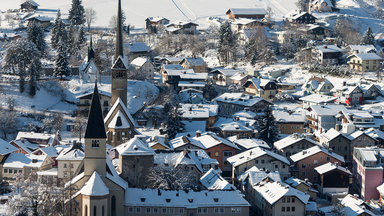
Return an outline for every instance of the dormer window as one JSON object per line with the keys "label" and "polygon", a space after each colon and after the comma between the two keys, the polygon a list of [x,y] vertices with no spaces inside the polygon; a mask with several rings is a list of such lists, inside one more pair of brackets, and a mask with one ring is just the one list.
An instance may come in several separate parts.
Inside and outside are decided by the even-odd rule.
{"label": "dormer window", "polygon": [[145,202],[146,198],[140,198],[141,202]]}
{"label": "dormer window", "polygon": [[193,201],[194,200],[190,198],[189,200],[188,198],[189,203],[192,203]]}
{"label": "dormer window", "polygon": [[99,148],[100,144],[100,141],[98,140],[92,140],[92,148]]}
{"label": "dormer window", "polygon": [[213,198],[214,202],[218,202],[219,200],[219,198]]}

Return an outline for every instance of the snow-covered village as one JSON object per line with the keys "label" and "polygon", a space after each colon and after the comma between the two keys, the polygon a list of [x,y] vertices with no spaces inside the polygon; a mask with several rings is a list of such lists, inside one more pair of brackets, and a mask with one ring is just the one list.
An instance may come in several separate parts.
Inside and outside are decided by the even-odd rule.
{"label": "snow-covered village", "polygon": [[384,81],[384,0],[82,0],[0,0],[0,216],[124,216],[147,215],[192,216],[204,215],[276,216],[384,216]]}

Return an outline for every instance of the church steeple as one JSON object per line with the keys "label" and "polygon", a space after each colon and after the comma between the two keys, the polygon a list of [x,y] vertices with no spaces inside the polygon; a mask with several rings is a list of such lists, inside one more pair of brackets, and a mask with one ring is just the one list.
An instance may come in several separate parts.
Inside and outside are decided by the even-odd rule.
{"label": "church steeple", "polygon": [[127,105],[127,70],[128,68],[126,60],[124,57],[123,43],[122,22],[122,17],[121,0],[118,0],[117,26],[116,38],[116,42],[115,51],[114,62],[112,66],[112,77],[111,94],[112,92],[111,99],[111,108],[119,97],[123,102],[126,107]]}
{"label": "church steeple", "polygon": [[94,171],[97,171],[101,176],[105,176],[106,170],[105,164],[106,156],[106,134],[104,122],[102,112],[99,95],[97,87],[97,81],[95,81],[95,86],[90,109],[88,119],[85,135],[85,143],[84,172],[85,176],[91,176]]}
{"label": "church steeple", "polygon": [[97,82],[95,82],[94,92],[93,95],[89,113],[88,117],[88,121],[84,138],[86,139],[89,138],[106,138],[105,128],[104,123],[101,106],[99,95],[98,93]]}
{"label": "church steeple", "polygon": [[92,34],[90,37],[90,42],[88,50],[88,62],[92,59],[94,59],[95,55],[94,49],[93,49]]}
{"label": "church steeple", "polygon": [[117,17],[116,42],[115,55],[114,57],[115,61],[117,60],[119,56],[123,57],[124,56],[123,49],[123,44],[122,23],[122,15],[121,4],[121,0],[118,0],[118,12]]}

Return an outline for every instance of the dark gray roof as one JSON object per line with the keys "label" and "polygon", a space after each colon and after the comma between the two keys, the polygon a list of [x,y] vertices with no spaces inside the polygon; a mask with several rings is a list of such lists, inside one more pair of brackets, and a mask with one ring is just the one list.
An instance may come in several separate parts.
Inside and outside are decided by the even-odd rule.
{"label": "dark gray roof", "polygon": [[100,100],[97,87],[97,83],[95,83],[95,86],[90,109],[88,119],[86,130],[84,138],[94,138],[99,139],[106,138],[106,134],[105,129]]}

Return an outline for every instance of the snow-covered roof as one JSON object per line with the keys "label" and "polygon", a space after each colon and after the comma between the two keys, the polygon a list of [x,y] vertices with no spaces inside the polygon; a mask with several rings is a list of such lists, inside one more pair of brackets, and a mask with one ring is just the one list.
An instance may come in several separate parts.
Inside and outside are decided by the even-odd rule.
{"label": "snow-covered roof", "polygon": [[271,80],[262,78],[258,78],[252,77],[252,78],[247,80],[243,85],[243,86],[248,85],[250,84],[248,83],[252,83],[257,89],[262,90],[263,90],[266,85],[270,82],[271,82]]}
{"label": "snow-covered roof", "polygon": [[230,8],[227,13],[227,14],[231,11],[233,14],[238,15],[265,15],[267,13],[265,9],[261,8]]}
{"label": "snow-covered roof", "polygon": [[27,155],[20,153],[11,153],[6,159],[3,165],[4,168],[15,168],[22,169],[24,166],[29,167],[40,168],[47,156],[45,155],[33,155],[29,154]]}
{"label": "snow-covered roof", "polygon": [[162,66],[165,71],[172,70],[186,70],[181,66],[183,65],[177,64],[163,64],[163,66]]}
{"label": "snow-covered roof", "polygon": [[304,123],[306,120],[306,116],[304,111],[302,110],[291,111],[283,110],[273,110],[273,115],[278,123],[286,123],[291,122],[300,123]]}
{"label": "snow-covered roof", "polygon": [[191,21],[177,20],[173,21],[171,22],[173,23],[168,24],[167,27],[174,26],[174,25],[179,26],[184,26],[189,24],[198,26],[198,24]]}
{"label": "snow-covered roof", "polygon": [[349,46],[352,51],[357,51],[357,53],[367,53],[372,51],[376,52],[376,50],[375,46],[371,45],[351,45]]}
{"label": "snow-covered roof", "polygon": [[235,119],[226,118],[220,117],[213,127],[218,128],[222,131],[253,131],[254,129],[254,125],[256,122],[256,120],[250,119],[241,118]]}
{"label": "snow-covered roof", "polygon": [[306,209],[305,207],[306,212],[317,212],[317,203],[313,201],[308,201],[307,205],[306,203]]}
{"label": "snow-covered roof", "polygon": [[[79,67],[79,71],[82,73],[94,75],[97,75],[99,70],[93,59],[92,58],[89,62],[87,56],[84,61],[83,61]],[[89,92],[92,93],[94,92]]]}
{"label": "snow-covered roof", "polygon": [[370,128],[366,130],[365,133],[371,137],[375,139],[381,138],[379,139],[384,139],[384,132],[378,129]]}
{"label": "snow-covered roof", "polygon": [[326,138],[329,142],[330,141],[334,139],[340,135],[341,135],[343,134],[333,128],[330,128],[327,132],[322,134],[322,136]]}
{"label": "snow-covered roof", "polygon": [[257,147],[252,149],[251,149],[241,153],[233,156],[229,158],[227,158],[228,163],[229,162],[235,167],[260,157],[264,155],[269,155],[269,156],[281,161],[282,162],[288,165],[290,165],[290,163],[286,157],[279,155],[271,151]]}
{"label": "snow-covered roof", "polygon": [[253,187],[268,203],[272,205],[283,197],[285,196],[290,197],[294,196],[298,198],[302,203],[306,204],[308,201],[310,196],[309,195],[294,188],[286,184],[279,182],[261,182],[257,185]]}
{"label": "snow-covered roof", "polygon": [[104,196],[109,194],[109,190],[108,188],[103,181],[100,176],[96,171],[94,171],[90,178],[87,181],[79,192],[84,195],[93,196]]}
{"label": "snow-covered roof", "polygon": [[240,72],[241,73],[247,73],[244,71],[239,69],[223,68],[220,68],[216,69],[210,72],[213,73],[220,73],[226,76],[226,77],[230,77]]}
{"label": "snow-covered roof", "polygon": [[151,50],[152,49],[143,42],[132,42],[130,43],[125,43],[124,46],[128,51],[132,53],[139,52],[150,52]]}
{"label": "snow-covered roof", "polygon": [[257,147],[263,148],[270,149],[270,146],[264,141],[260,139],[253,138],[249,139],[238,139],[237,136],[232,136],[234,137],[229,137],[227,138],[238,146],[240,146],[246,149],[251,149]]}
{"label": "snow-covered roof", "polygon": [[165,69],[164,73],[167,73],[169,77],[170,76],[181,76],[181,74],[195,74],[194,70],[192,69],[185,69],[183,68],[179,69],[175,67],[171,67],[166,69]]}
{"label": "snow-covered roof", "polygon": [[194,58],[186,57],[188,58],[184,58],[180,63],[181,64],[184,62],[188,63],[188,65],[195,66],[201,66],[205,64],[205,63],[204,59],[200,57]]}
{"label": "snow-covered roof", "polygon": [[[48,140],[52,139],[52,140],[56,139],[56,135],[54,134],[43,133],[27,132],[18,132],[16,139],[17,140],[24,138],[27,139],[35,139],[44,140]],[[48,141],[49,144],[52,141]]]}
{"label": "snow-covered roof", "polygon": [[320,175],[337,169],[338,170],[339,170],[350,175],[352,175],[352,173],[346,168],[339,165],[335,163],[330,162],[319,166],[315,168],[314,168]]}
{"label": "snow-covered roof", "polygon": [[241,105],[248,107],[252,106],[262,101],[266,101],[264,99],[256,96],[249,95],[242,93],[230,93],[226,92],[228,93],[223,93],[223,94],[215,98],[214,101],[219,102],[236,104]]}
{"label": "snow-covered roof", "polygon": [[[81,94],[76,95],[76,98],[79,99],[83,99],[84,96],[84,99],[92,99],[93,93],[93,89],[91,89],[86,91],[79,93]],[[111,93],[109,92],[104,91],[100,90],[98,90],[98,94],[101,95],[108,96],[106,97],[111,97]]]}
{"label": "snow-covered roof", "polygon": [[57,156],[56,160],[65,160],[63,161],[70,160],[76,160],[80,161],[83,160],[84,156],[85,156],[84,152],[83,147],[79,148],[75,148],[71,147],[73,148],[68,148],[64,150]]}
{"label": "snow-covered roof", "polygon": [[[130,123],[131,122],[136,128],[136,124],[134,120],[129,112],[127,108],[124,104],[120,98],[118,98],[110,110],[107,115],[104,119],[104,123],[106,123],[111,116],[112,118],[112,115],[116,109],[118,109],[119,104],[122,108],[122,110],[127,117],[128,117]],[[125,118],[124,114],[123,117]]]}
{"label": "snow-covered roof", "polygon": [[163,17],[158,16],[156,17],[148,17],[147,19],[150,21],[154,22],[158,22],[162,20],[165,20],[163,19],[170,21],[168,19]]}
{"label": "snow-covered roof", "polygon": [[52,158],[54,158],[58,156],[60,152],[67,148],[71,148],[69,146],[65,145],[55,145],[57,146],[53,146],[43,147],[38,149],[31,153],[34,154],[39,151],[40,151],[44,154]]}
{"label": "snow-covered roof", "polygon": [[207,80],[208,76],[208,73],[181,73],[180,76],[181,79],[186,80]]}
{"label": "snow-covered roof", "polygon": [[316,103],[318,104],[332,102],[337,99],[335,98],[337,97],[325,95],[319,94],[312,94],[310,95],[309,95],[299,98],[299,100],[307,102]]}
{"label": "snow-covered roof", "polygon": [[323,152],[328,155],[342,162],[346,162],[344,161],[344,157],[337,154],[333,152],[331,152],[324,148],[317,145],[314,146],[305,150],[303,150],[289,157],[294,162],[296,162],[311,156],[316,154],[320,152]]}
{"label": "snow-covered roof", "polygon": [[131,65],[137,68],[140,68],[146,63],[151,61],[147,58],[145,57],[139,57],[135,58],[135,59],[131,61]]}
{"label": "snow-covered roof", "polygon": [[35,144],[28,141],[29,140],[24,140],[18,139],[20,140],[16,140],[10,141],[22,149],[29,154],[31,153],[40,147],[40,145],[39,144]]}
{"label": "snow-covered roof", "polygon": [[256,20],[255,19],[243,18],[239,18],[235,19],[232,23],[232,24],[237,25],[245,25],[256,22]]}
{"label": "snow-covered roof", "polygon": [[175,149],[183,146],[189,144],[196,146],[198,148],[202,149],[206,149],[206,148],[201,142],[190,137],[184,136],[179,136],[174,139],[170,140],[170,145]]}
{"label": "snow-covered roof", "polygon": [[[307,14],[309,13],[307,12],[303,12],[295,10],[296,11],[293,11],[287,14],[286,17],[289,19],[297,19],[306,14]],[[309,15],[314,16],[310,14],[309,14]]]}
{"label": "snow-covered roof", "polygon": [[317,145],[317,143],[313,140],[308,138],[301,134],[295,133],[293,134],[288,136],[282,139],[277,141],[273,144],[276,149],[280,150],[285,148],[291,145],[301,141],[304,140],[308,142],[314,144],[312,145]]}
{"label": "snow-covered roof", "polygon": [[241,111],[234,113],[232,117],[241,117],[250,119],[254,119],[257,115],[257,113],[247,110],[242,110],[244,111]]}
{"label": "snow-covered roof", "polygon": [[360,59],[363,60],[382,60],[382,58],[378,55],[375,53],[357,53],[359,54],[354,54],[348,58],[355,56]]}
{"label": "snow-covered roof", "polygon": [[207,172],[200,178],[200,182],[203,186],[209,190],[235,190],[236,188],[222,177],[217,171],[212,168]]}
{"label": "snow-covered roof", "polygon": [[36,172],[38,176],[57,176],[58,174],[58,168],[50,168],[52,169],[40,171]]}
{"label": "snow-covered roof", "polygon": [[248,182],[253,186],[257,184],[267,178],[268,178],[274,181],[280,181],[281,183],[281,178],[279,172],[277,171],[271,171],[267,172],[264,170],[259,169],[255,166],[252,167],[240,175],[238,176],[238,180],[244,184],[246,184],[246,181],[250,181]]}
{"label": "snow-covered roof", "polygon": [[334,53],[343,52],[344,50],[335,45],[323,45],[319,46],[316,46],[316,49],[323,53]]}
{"label": "snow-covered roof", "polygon": [[349,194],[342,199],[341,200],[341,205],[345,207],[343,209],[342,207],[341,213],[342,215],[353,216],[364,215],[368,215],[375,216],[376,214],[365,208],[364,201],[350,194]]}
{"label": "snow-covered roof", "polygon": [[311,107],[312,111],[318,115],[323,116],[333,116],[337,114],[341,111],[346,111],[346,109],[344,105],[312,105]]}
{"label": "snow-covered roof", "polygon": [[290,186],[295,188],[299,185],[302,184],[306,185],[310,187],[311,185],[311,183],[307,181],[302,180],[294,177],[292,177],[288,178],[286,181],[285,179],[285,183],[289,184]]}
{"label": "snow-covered roof", "polygon": [[119,146],[116,147],[116,149],[119,153],[119,155],[154,155],[155,153],[153,149],[149,147],[147,143],[143,142],[137,135],[131,139],[127,142],[119,145]]}
{"label": "snow-covered roof", "polygon": [[246,207],[250,205],[244,198],[240,192],[235,190],[233,191],[220,190],[210,191],[177,190],[166,190],[150,189],[128,188],[125,194],[125,206],[150,206],[169,207],[176,208],[174,207],[185,208],[211,207],[224,206],[242,206]]}
{"label": "snow-covered roof", "polygon": [[18,150],[18,149],[9,143],[4,140],[0,138],[0,155],[5,155],[15,151]]}
{"label": "snow-covered roof", "polygon": [[359,151],[361,156],[362,156],[362,160],[366,162],[374,162],[376,163],[378,159],[376,156],[379,155],[384,155],[384,149],[380,148],[355,148],[355,151]]}
{"label": "snow-covered roof", "polygon": [[217,116],[218,112],[218,105],[214,104],[179,104],[182,106],[178,110],[183,118],[187,119],[194,118],[207,118],[207,119],[211,116]]}
{"label": "snow-covered roof", "polygon": [[193,139],[197,140],[206,148],[204,149],[208,149],[218,145],[223,144],[236,149],[240,149],[239,148],[228,140],[224,138],[220,137],[215,134],[211,132],[207,132],[198,137],[196,135]]}
{"label": "snow-covered roof", "polygon": [[184,120],[180,121],[184,124],[184,131],[186,131],[192,133],[198,131],[204,132],[206,131],[206,127],[207,123],[206,120],[198,120],[200,121],[194,120]]}
{"label": "snow-covered roof", "polygon": [[248,74],[244,72],[239,72],[235,74],[230,77],[232,80],[240,81],[241,80],[249,76],[248,75]]}
{"label": "snow-covered roof", "polygon": [[123,114],[119,109],[116,114],[112,119],[108,125],[108,128],[117,129],[123,129],[130,128],[130,124],[129,123]]}

